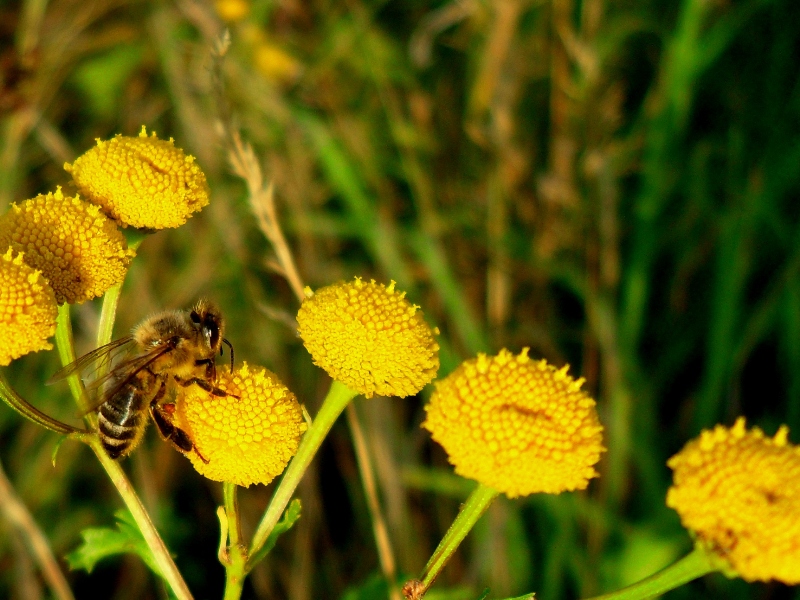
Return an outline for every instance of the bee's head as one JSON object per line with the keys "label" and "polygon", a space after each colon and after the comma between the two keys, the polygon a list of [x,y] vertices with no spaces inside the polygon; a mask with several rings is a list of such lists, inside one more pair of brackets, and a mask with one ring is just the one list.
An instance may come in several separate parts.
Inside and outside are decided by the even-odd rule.
{"label": "bee's head", "polygon": [[231,369],[233,369],[234,363],[234,352],[233,347],[230,342],[223,337],[224,331],[224,321],[221,313],[217,306],[205,299],[201,299],[190,312],[190,318],[195,327],[197,327],[202,338],[205,342],[210,350],[214,353],[218,350],[222,355],[222,343],[226,344],[230,348],[231,356]]}
{"label": "bee's head", "polygon": [[215,305],[206,300],[200,300],[190,312],[190,318],[193,324],[197,327],[202,338],[210,349],[215,353],[221,346],[224,329],[224,322],[220,311]]}

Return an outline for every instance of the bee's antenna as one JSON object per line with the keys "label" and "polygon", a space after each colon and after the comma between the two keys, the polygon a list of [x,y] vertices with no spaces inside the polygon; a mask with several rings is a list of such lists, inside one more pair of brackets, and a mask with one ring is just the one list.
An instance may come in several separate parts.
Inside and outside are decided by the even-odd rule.
{"label": "bee's antenna", "polygon": [[[231,359],[230,358],[231,367],[231,371],[233,371],[234,365],[234,349],[232,345],[227,339],[223,338],[223,343],[227,345],[230,349]],[[220,347],[221,356],[222,354],[222,347]]]}

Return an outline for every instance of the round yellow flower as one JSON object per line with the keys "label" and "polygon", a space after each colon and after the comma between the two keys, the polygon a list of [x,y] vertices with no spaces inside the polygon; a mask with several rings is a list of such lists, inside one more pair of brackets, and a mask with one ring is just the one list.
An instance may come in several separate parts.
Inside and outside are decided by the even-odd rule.
{"label": "round yellow flower", "polygon": [[0,218],[0,249],[12,248],[23,253],[25,262],[32,267],[40,270],[52,288],[58,303],[80,303],[101,295],[112,286],[122,281],[135,252],[127,248],[126,240],[114,223],[95,206],[81,201],[78,197],[65,197],[59,188],[56,192],[37,196],[18,205],[14,204],[8,212]]}
{"label": "round yellow flower", "polygon": [[368,398],[374,394],[403,397],[415,394],[434,378],[439,368],[438,345],[434,339],[434,333],[423,319],[418,307],[410,304],[403,293],[395,291],[393,281],[388,287],[374,282],[366,283],[357,277],[352,283],[343,282],[322,288],[314,293],[306,287],[306,297],[298,313],[299,334],[315,363],[329,373],[331,377]]}
{"label": "round yellow flower", "polygon": [[278,45],[263,40],[258,43],[253,50],[253,60],[256,70],[262,74],[267,80],[279,83],[290,84],[297,80],[302,70],[302,64],[284,49]]}
{"label": "round yellow flower", "polygon": [[683,525],[697,534],[700,542],[728,561],[733,569],[746,581],[768,581],[774,579],[792,585],[800,584],[800,447],[788,443],[788,428],[782,425],[773,438],[766,437],[758,427],[747,432],[744,418],[739,418],[731,429],[718,425],[712,430],[704,430],[698,438],[691,441],[666,463],[673,469],[674,484],[668,491],[667,504],[679,513]]}
{"label": "round yellow flower", "polygon": [[209,190],[204,173],[194,161],[194,157],[185,155],[182,149],[175,147],[172,140],[159,140],[154,133],[148,137],[144,127],[138,137],[117,136],[109,141],[97,140],[97,146],[76,159],[72,164],[67,163],[63,166],[72,176],[81,193],[90,201],[102,207],[105,212],[124,226],[130,225],[139,228],[159,229],[180,226],[194,213],[209,203]]}
{"label": "round yellow flower", "polygon": [[234,395],[222,397],[214,396],[195,385],[186,388],[186,393],[177,404],[176,424],[189,433],[197,449],[207,463],[193,452],[187,454],[197,471],[209,479],[229,482],[246,487],[254,483],[267,484],[282,472],[297,450],[301,435],[307,429],[296,397],[279,380],[275,374],[261,367],[250,367],[245,362],[231,374],[227,368],[218,373],[217,387]]}
{"label": "round yellow flower", "polygon": [[46,341],[54,334],[56,327],[57,307],[53,291],[38,271],[25,264],[20,253],[14,259],[10,248],[4,255],[0,255],[0,365],[7,365],[13,360],[30,352],[52,349],[52,345]]}
{"label": "round yellow flower", "polygon": [[600,425],[594,402],[581,388],[584,379],[574,380],[567,374],[568,366],[558,370],[543,360],[534,361],[529,358],[526,347],[518,357],[503,348],[495,358],[480,353],[477,358],[466,361],[447,377],[435,383],[436,389],[426,409],[427,417],[422,426],[430,431],[433,439],[444,447],[457,473],[514,497],[540,492],[551,493],[587,488],[589,479],[597,476],[594,466],[604,450]]}
{"label": "round yellow flower", "polygon": [[234,23],[243,20],[249,15],[250,9],[250,3],[246,0],[216,0],[214,4],[217,13],[221,19],[227,22]]}

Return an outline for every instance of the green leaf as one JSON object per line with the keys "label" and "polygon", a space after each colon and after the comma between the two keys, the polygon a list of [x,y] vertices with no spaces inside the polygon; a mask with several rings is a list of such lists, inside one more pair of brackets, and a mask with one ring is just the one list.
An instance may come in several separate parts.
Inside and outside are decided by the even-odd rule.
{"label": "green leaf", "polygon": [[61,436],[57,441],[51,455],[51,459],[53,467],[55,468],[58,451],[65,440],[68,439],[67,436]]}
{"label": "green leaf", "polygon": [[111,556],[129,553],[138,555],[156,575],[161,576],[161,572],[145,540],[128,510],[124,509],[115,512],[117,523],[117,528],[88,528],[82,531],[83,543],[74,551],[65,556],[71,570],[84,569],[90,573],[100,560]]}
{"label": "green leaf", "polygon": [[295,499],[290,502],[285,512],[282,519],[278,522],[262,547],[249,561],[250,568],[262,560],[276,544],[279,537],[288,530],[292,528],[301,515],[301,503],[299,499]]}

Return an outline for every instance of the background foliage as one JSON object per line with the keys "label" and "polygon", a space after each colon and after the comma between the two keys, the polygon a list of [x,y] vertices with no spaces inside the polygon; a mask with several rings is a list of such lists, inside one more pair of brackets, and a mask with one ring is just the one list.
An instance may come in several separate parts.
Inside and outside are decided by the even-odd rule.
{"label": "background foliage", "polygon": [[[223,305],[238,358],[262,364],[278,373],[313,413],[328,384],[294,334],[295,299],[271,264],[271,252],[249,208],[244,185],[230,173],[220,140],[209,51],[228,21],[233,45],[224,65],[226,100],[244,138],[253,144],[276,188],[283,224],[306,284],[315,287],[355,275],[395,281],[442,331],[443,375],[476,352],[523,348],[583,376],[598,399],[609,449],[589,493],[496,502],[428,597],[477,598],[486,586],[496,598],[534,590],[545,600],[586,596],[636,581],[689,550],[691,540],[663,499],[671,477],[664,461],[701,429],[743,415],[772,435],[782,421],[800,432],[800,46],[800,5],[790,0],[648,0],[256,1],[30,0],[0,4],[0,209],[69,181],[61,165],[115,132],[135,136],[143,123],[194,155],[209,177],[213,203],[181,229],[158,232],[144,242],[123,290],[117,334],[159,308],[186,306],[205,294]],[[248,581],[244,596],[299,599],[382,597],[379,566],[348,430],[339,424],[301,486],[304,516]],[[441,451],[421,429],[425,392],[419,398],[358,400],[400,569],[406,576],[417,575],[472,486],[452,474]],[[112,526],[120,502],[86,447],[67,442],[51,466],[56,437],[0,409],[0,460],[61,558],[76,548],[86,527]],[[197,597],[220,598],[224,577],[217,560],[219,485],[200,478],[183,458],[153,434],[125,465]],[[115,599],[165,597],[165,591],[136,556],[124,556],[69,575],[77,598],[99,593]],[[65,420],[76,419],[66,390],[41,384],[58,366],[53,352],[23,358],[6,370],[14,386],[37,406]],[[4,520],[0,524],[0,595],[27,599],[47,596],[30,556]],[[800,598],[791,587],[733,582],[717,574],[668,594],[668,598]],[[261,485],[240,494],[245,529],[253,526],[271,493]],[[99,305],[86,303],[77,310],[78,350],[89,350]]]}

